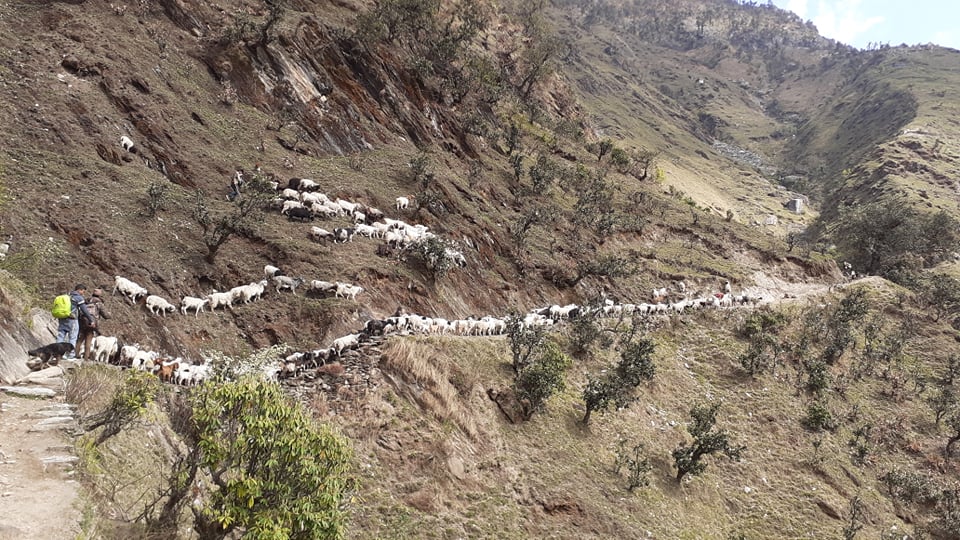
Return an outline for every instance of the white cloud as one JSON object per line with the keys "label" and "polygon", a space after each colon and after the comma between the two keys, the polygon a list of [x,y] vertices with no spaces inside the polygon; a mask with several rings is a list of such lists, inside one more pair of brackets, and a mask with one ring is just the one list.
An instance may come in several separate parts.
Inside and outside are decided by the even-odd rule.
{"label": "white cloud", "polygon": [[956,49],[960,49],[960,38],[958,38],[958,33],[953,31],[938,31],[933,34],[929,41],[935,44]]}
{"label": "white cloud", "polygon": [[807,0],[789,0],[785,8],[786,10],[791,11],[797,15],[802,19],[806,20],[807,14]]}
{"label": "white cloud", "polygon": [[862,0],[819,0],[816,13],[812,20],[822,35],[847,44],[852,44],[858,36],[875,26],[884,22],[885,18],[881,16],[866,17],[861,11],[859,6]]}

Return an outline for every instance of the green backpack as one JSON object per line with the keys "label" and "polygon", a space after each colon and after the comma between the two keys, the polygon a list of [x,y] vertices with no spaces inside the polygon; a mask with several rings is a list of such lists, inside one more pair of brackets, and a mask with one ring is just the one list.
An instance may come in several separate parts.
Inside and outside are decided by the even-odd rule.
{"label": "green backpack", "polygon": [[51,314],[58,319],[62,319],[70,317],[72,309],[72,302],[69,294],[63,294],[56,297],[51,308]]}

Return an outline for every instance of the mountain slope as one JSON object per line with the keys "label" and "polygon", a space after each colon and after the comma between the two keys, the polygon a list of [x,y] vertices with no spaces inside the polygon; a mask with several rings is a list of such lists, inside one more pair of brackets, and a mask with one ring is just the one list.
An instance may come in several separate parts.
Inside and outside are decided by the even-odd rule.
{"label": "mountain slope", "polygon": [[[0,53],[0,119],[7,128],[0,154],[3,194],[0,234],[13,236],[11,254],[1,263],[31,288],[34,306],[79,282],[108,288],[120,274],[173,301],[260,280],[266,263],[280,266],[290,277],[357,283],[365,289],[355,300],[268,289],[262,301],[192,317],[157,317],[113,295],[106,333],[193,360],[214,349],[239,356],[273,344],[308,351],[401,308],[451,319],[606,299],[638,303],[650,300],[650,291],[683,280],[693,295],[710,296],[729,279],[736,290],[783,296],[807,287],[821,291],[842,278],[829,254],[792,248],[785,240],[820,217],[820,229],[828,232],[841,206],[875,200],[880,190],[954,212],[955,105],[956,52],[932,47],[855,51],[820,37],[811,26],[776,8],[721,1],[493,3],[403,3],[158,0],[134,5],[85,2],[12,3],[0,8],[0,27],[11,42]],[[888,329],[919,320],[921,329],[885,374],[827,394],[833,416],[844,419],[835,431],[808,431],[799,422],[818,401],[802,387],[806,359],[799,352],[781,371],[748,378],[739,367],[746,310],[686,314],[643,323],[657,347],[658,376],[632,407],[596,418],[589,430],[578,425],[587,376],[610,368],[618,351],[601,347],[577,357],[565,390],[529,422],[510,425],[488,394],[513,382],[505,338],[393,338],[354,363],[365,366],[361,379],[340,379],[325,393],[312,380],[290,389],[356,442],[365,504],[354,509],[353,538],[443,538],[832,537],[842,528],[850,499],[860,493],[868,506],[867,533],[929,522],[933,513],[890,498],[879,478],[893,467],[908,467],[956,482],[956,462],[940,458],[944,434],[931,418],[926,394],[904,390],[937,377],[955,346],[947,319],[934,319],[909,292],[879,280],[867,280],[873,308]],[[196,212],[199,199],[215,218],[240,207],[226,200],[230,178],[238,167],[285,185],[290,178],[314,178],[325,194],[383,209],[387,216],[425,225],[464,252],[468,264],[439,276],[414,252],[389,249],[373,238],[338,244],[310,240],[310,226],[344,227],[350,217],[298,223],[271,208],[210,255]],[[669,451],[688,439],[684,426],[692,403],[723,400],[721,424],[749,448],[745,463],[711,462],[706,477],[677,484]],[[653,465],[650,487],[627,493],[613,465],[619,436],[644,444]],[[784,342],[839,298],[816,296],[797,306],[776,304],[794,325],[780,336]],[[870,440],[883,449],[868,463],[852,464],[847,444],[866,422],[889,436]],[[483,10],[487,20],[447,62],[442,44],[471,18],[470,5]],[[606,139],[619,151],[656,154],[645,178],[600,152]],[[841,382],[866,348],[866,330],[830,372]],[[782,203],[807,195],[814,210],[794,215]],[[126,133],[137,143],[137,153],[125,153],[117,142]],[[409,211],[393,207],[400,195],[417,197]],[[570,352],[572,329],[555,338]],[[371,380],[369,394],[354,385]]]}

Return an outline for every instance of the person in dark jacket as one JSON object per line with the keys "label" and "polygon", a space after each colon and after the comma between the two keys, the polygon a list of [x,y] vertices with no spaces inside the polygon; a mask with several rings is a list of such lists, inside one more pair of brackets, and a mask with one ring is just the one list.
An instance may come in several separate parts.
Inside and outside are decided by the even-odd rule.
{"label": "person in dark jacket", "polygon": [[110,319],[111,316],[105,307],[102,297],[103,292],[101,288],[97,288],[92,291],[90,299],[86,301],[85,305],[90,316],[90,321],[83,319],[79,320],[79,329],[78,343],[83,344],[83,360],[91,360],[92,354],[91,349],[93,338],[101,333],[99,324],[101,319]]}
{"label": "person in dark jacket", "polygon": [[76,358],[76,346],[79,333],[79,318],[84,318],[89,322],[92,318],[87,308],[84,296],[86,289],[85,285],[79,284],[69,294],[71,301],[71,311],[70,316],[59,320],[57,342],[68,342],[74,347],[73,351],[64,356],[65,359],[71,359]]}

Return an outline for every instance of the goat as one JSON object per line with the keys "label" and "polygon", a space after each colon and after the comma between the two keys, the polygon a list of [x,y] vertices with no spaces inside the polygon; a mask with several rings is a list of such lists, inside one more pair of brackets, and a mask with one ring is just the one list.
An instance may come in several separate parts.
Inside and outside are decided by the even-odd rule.
{"label": "goat", "polygon": [[173,313],[176,311],[176,307],[162,297],[155,295],[150,295],[146,297],[146,307],[152,314],[156,315],[158,311],[165,316],[167,312]]}
{"label": "goat", "polygon": [[190,296],[184,296],[181,301],[181,312],[184,316],[190,308],[195,310],[195,317],[198,317],[198,313],[204,311],[204,306],[210,303],[210,298],[198,298]]}
{"label": "goat", "polygon": [[341,243],[352,242],[353,237],[356,233],[356,228],[335,228],[333,232],[334,234],[334,242]]}
{"label": "goat", "polygon": [[302,221],[313,221],[315,216],[313,212],[309,209],[301,206],[302,207],[295,207],[288,210],[286,214],[289,220],[291,221],[295,219]]}
{"label": "goat", "polygon": [[161,359],[160,367],[157,373],[159,379],[164,382],[172,382],[174,375],[179,367],[181,360],[178,358],[167,361]]}
{"label": "goat", "polygon": [[294,278],[287,276],[274,276],[273,281],[276,289],[278,293],[282,290],[286,289],[290,290],[294,294],[296,294],[296,288],[305,281],[302,277]]}
{"label": "goat", "polygon": [[122,135],[119,141],[122,148],[126,151],[132,153],[137,153],[136,148],[132,139],[126,135]]}
{"label": "goat", "polygon": [[115,276],[115,285],[113,291],[114,295],[118,290],[131,301],[131,304],[135,304],[137,300],[140,296],[145,296],[149,293],[145,288],[130,280],[119,276]]}

